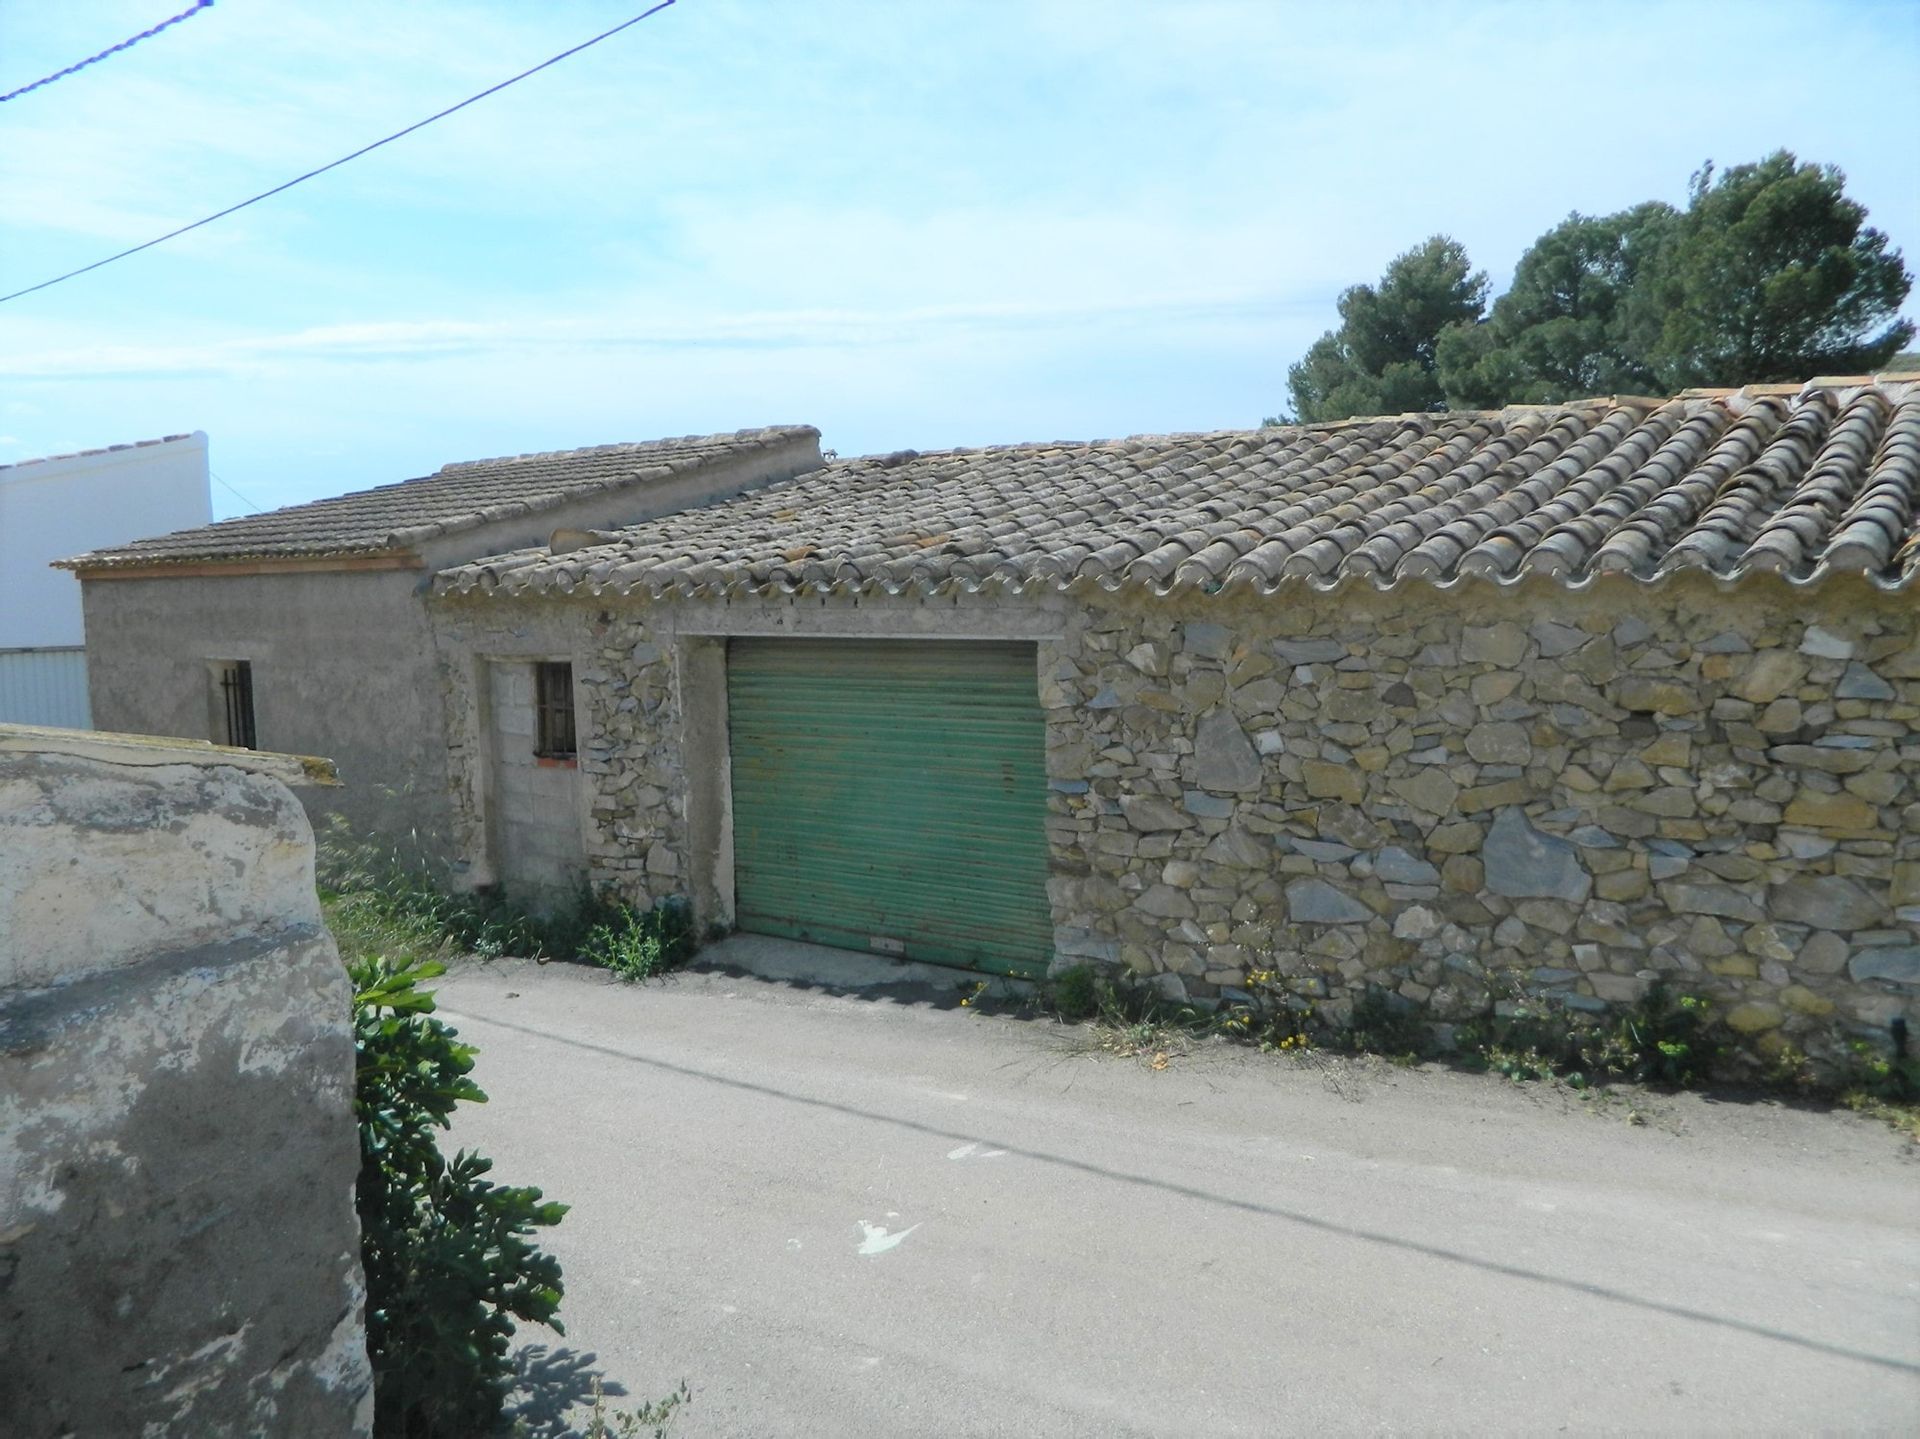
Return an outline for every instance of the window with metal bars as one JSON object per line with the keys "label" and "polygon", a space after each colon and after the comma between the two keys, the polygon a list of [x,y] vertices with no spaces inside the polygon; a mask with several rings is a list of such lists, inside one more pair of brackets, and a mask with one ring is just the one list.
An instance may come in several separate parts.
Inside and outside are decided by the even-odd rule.
{"label": "window with metal bars", "polygon": [[571,662],[542,662],[535,663],[536,755],[542,759],[571,760],[576,756],[576,740],[572,667]]}
{"label": "window with metal bars", "polygon": [[230,746],[251,749],[258,749],[255,719],[253,689],[250,661],[221,661],[214,666],[222,724],[220,742]]}

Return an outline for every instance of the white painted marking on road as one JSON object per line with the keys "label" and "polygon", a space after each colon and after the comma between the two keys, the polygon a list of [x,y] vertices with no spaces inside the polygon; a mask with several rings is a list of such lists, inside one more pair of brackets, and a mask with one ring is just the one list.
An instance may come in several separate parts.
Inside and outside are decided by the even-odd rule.
{"label": "white painted marking on road", "polygon": [[1006,1156],[1007,1150],[985,1150],[976,1142],[961,1146],[949,1152],[946,1158],[956,1161],[971,1158],[987,1159]]}
{"label": "white painted marking on road", "polygon": [[954,1161],[965,1159],[974,1154],[979,1148],[978,1143],[969,1143],[951,1150],[947,1155],[948,1159]]}
{"label": "white painted marking on road", "polygon": [[[858,1222],[865,1236],[856,1251],[860,1256],[874,1257],[889,1251],[897,1246],[921,1225],[915,1225],[896,1233],[891,1233],[883,1226],[876,1226],[863,1220]],[[898,1216],[890,1213],[889,1218]]]}
{"label": "white painted marking on road", "polygon": [[802,1248],[802,1241],[797,1238],[789,1238],[787,1245],[790,1250],[797,1251]]}

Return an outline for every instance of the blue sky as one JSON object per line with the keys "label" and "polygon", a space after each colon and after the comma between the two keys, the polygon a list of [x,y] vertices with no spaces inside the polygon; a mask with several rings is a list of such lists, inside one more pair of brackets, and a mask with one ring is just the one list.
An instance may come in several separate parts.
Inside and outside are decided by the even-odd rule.
{"label": "blue sky", "polygon": [[[786,422],[813,422],[840,453],[1255,425],[1283,401],[1285,368],[1333,321],[1336,293],[1436,230],[1461,239],[1500,287],[1530,240],[1571,211],[1604,212],[1656,196],[1679,202],[1695,166],[1751,160],[1780,145],[1847,170],[1850,191],[1920,270],[1920,3],[1290,4],[1275,0],[680,1],[671,9],[536,78],[319,180],[166,246],[0,308],[0,462],[197,428],[211,435],[217,515],[285,504],[428,472],[449,460]],[[211,10],[73,77],[0,106],[0,293],[212,212],[449,104],[637,12],[641,0],[492,4],[430,0],[221,0]],[[185,0],[0,0],[0,92],[69,63],[184,8]]]}

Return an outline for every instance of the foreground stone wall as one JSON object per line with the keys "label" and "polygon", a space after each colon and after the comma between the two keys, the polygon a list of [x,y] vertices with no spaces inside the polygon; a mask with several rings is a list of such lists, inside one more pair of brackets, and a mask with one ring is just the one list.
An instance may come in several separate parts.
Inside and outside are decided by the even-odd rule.
{"label": "foreground stone wall", "polygon": [[245,769],[295,761],[95,735],[0,730],[0,1433],[27,1439],[69,1434],[367,1434],[372,1419],[358,1228],[352,1200],[359,1151],[352,1111],[351,989],[314,898],[312,833],[299,803],[281,780]]}
{"label": "foreground stone wall", "polygon": [[688,755],[723,718],[700,700],[688,636],[731,632],[961,636],[1028,630],[1039,636],[1037,683],[1047,718],[1056,963],[1111,963],[1196,1000],[1235,999],[1253,969],[1279,969],[1285,987],[1335,1020],[1368,988],[1384,989],[1444,1024],[1544,996],[1578,1012],[1631,1003],[1658,977],[1706,997],[1761,1056],[1790,1044],[1820,1054],[1849,1032],[1885,1038],[1895,1018],[1920,1019],[1920,653],[1913,599],[1842,582],[1805,592],[1760,576],[1730,591],[1685,577],[1652,589],[1624,580],[1572,592],[1554,584],[1250,597],[887,600],[870,597],[714,604],[485,603],[449,606],[441,627],[474,647],[538,642],[578,665],[589,876],[643,902],[683,892],[714,915],[717,894],[702,893],[703,836],[724,831],[702,777],[724,759]]}

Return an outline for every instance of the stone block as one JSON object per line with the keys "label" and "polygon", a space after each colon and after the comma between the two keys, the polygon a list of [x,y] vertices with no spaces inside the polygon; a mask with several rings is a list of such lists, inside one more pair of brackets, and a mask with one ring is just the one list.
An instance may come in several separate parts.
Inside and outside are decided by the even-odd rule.
{"label": "stone block", "polygon": [[1848,664],[1834,690],[1835,698],[1842,700],[1892,700],[1897,697],[1894,687],[1863,664],[1856,661]]}
{"label": "stone block", "polygon": [[1427,835],[1426,846],[1429,853],[1448,855],[1469,853],[1478,849],[1484,837],[1484,826],[1472,822],[1459,821],[1437,826]]}
{"label": "stone block", "polygon": [[1232,646],[1231,632],[1224,626],[1212,623],[1188,622],[1182,626],[1182,639],[1185,652],[1196,657],[1223,660],[1229,656]]}
{"label": "stone block", "polygon": [[1701,707],[1699,696],[1689,687],[1679,682],[1641,675],[1629,675],[1619,680],[1612,688],[1611,697],[1620,707],[1632,712],[1680,715],[1692,713]]}
{"label": "stone block", "polygon": [[1766,919],[1766,912],[1752,895],[1728,885],[1704,882],[1675,880],[1659,885],[1659,895],[1668,907],[1676,913],[1713,916],[1751,923]]}
{"label": "stone block", "polygon": [[1166,644],[1155,641],[1148,641],[1140,644],[1128,651],[1125,657],[1128,664],[1141,673],[1150,677],[1163,677],[1167,675],[1170,661],[1170,654]]}
{"label": "stone block", "polygon": [[1284,665],[1294,666],[1337,662],[1347,656],[1347,646],[1332,639],[1284,639],[1274,641],[1271,648],[1276,659]]}
{"label": "stone block", "polygon": [[1135,902],[1135,907],[1139,912],[1159,918],[1191,918],[1197,913],[1191,898],[1165,882],[1151,885]]}
{"label": "stone block", "polygon": [[1527,649],[1527,634],[1518,626],[1507,621],[1490,626],[1464,628],[1461,640],[1462,658],[1469,663],[1488,663],[1502,667],[1516,667],[1525,657]]}
{"label": "stone block", "polygon": [[1920,944],[1919,945],[1879,946],[1859,950],[1853,956],[1848,967],[1849,976],[1857,982],[1876,980],[1908,985],[1920,985]]}
{"label": "stone block", "polygon": [[1388,781],[1388,789],[1401,800],[1426,813],[1442,817],[1453,810],[1461,790],[1446,774],[1434,769],[1427,769],[1413,775]]}
{"label": "stone block", "polygon": [[1887,918],[1887,906],[1855,880],[1835,875],[1797,877],[1775,887],[1770,894],[1770,907],[1777,918],[1822,930],[1847,931],[1866,928],[1882,922]]}
{"label": "stone block", "polygon": [[1468,731],[1465,741],[1466,752],[1480,763],[1525,765],[1532,758],[1532,746],[1525,729],[1517,723],[1483,723]]}
{"label": "stone block", "polygon": [[1812,625],[1807,628],[1798,647],[1799,653],[1813,658],[1846,660],[1853,656],[1855,647],[1852,642],[1817,625]]}
{"label": "stone block", "polygon": [[1122,813],[1132,828],[1143,833],[1180,830],[1192,827],[1195,821],[1188,815],[1175,808],[1171,802],[1157,796],[1141,794],[1122,794],[1118,801]]}
{"label": "stone block", "polygon": [[1215,707],[1202,717],[1196,729],[1193,759],[1196,785],[1201,789],[1234,792],[1258,791],[1262,780],[1262,763],[1230,710]]}
{"label": "stone block", "polygon": [[1737,1033],[1750,1036],[1759,1034],[1779,1027],[1785,1017],[1778,1005],[1762,1002],[1747,1002],[1735,1006],[1723,1016],[1724,1023]]}
{"label": "stone block", "polygon": [[1503,808],[1491,827],[1481,848],[1481,859],[1485,867],[1487,888],[1493,893],[1510,897],[1558,898],[1577,903],[1586,901],[1594,882],[1580,863],[1576,846],[1564,839],[1535,830],[1518,807]]}
{"label": "stone block", "polygon": [[1738,698],[1754,704],[1768,704],[1801,683],[1807,672],[1807,662],[1790,651],[1771,649],[1756,654],[1732,686],[1732,694]]}
{"label": "stone block", "polygon": [[1878,812],[1876,806],[1856,795],[1846,793],[1830,794],[1805,788],[1786,806],[1783,817],[1785,824],[1807,828],[1852,831],[1870,830],[1878,826]]}
{"label": "stone block", "polygon": [[1439,872],[1433,865],[1417,858],[1404,848],[1397,846],[1390,846],[1381,850],[1373,859],[1374,876],[1387,883],[1418,885],[1438,884],[1440,877]]}
{"label": "stone block", "polygon": [[1509,779],[1504,781],[1460,790],[1454,806],[1459,812],[1468,814],[1481,813],[1491,809],[1520,805],[1530,796],[1529,786],[1523,779]]}
{"label": "stone block", "polygon": [[1228,819],[1233,815],[1235,806],[1233,800],[1224,796],[1210,794],[1200,790],[1188,790],[1183,792],[1182,806],[1190,814],[1201,818]]}
{"label": "stone block", "polygon": [[1307,760],[1302,765],[1303,781],[1309,795],[1318,799],[1333,799],[1356,805],[1364,795],[1360,774],[1350,766],[1319,760]]}
{"label": "stone block", "polygon": [[1296,881],[1286,886],[1289,919],[1296,923],[1348,924],[1364,922],[1374,917],[1373,911],[1356,899],[1323,880],[1315,878]]}

